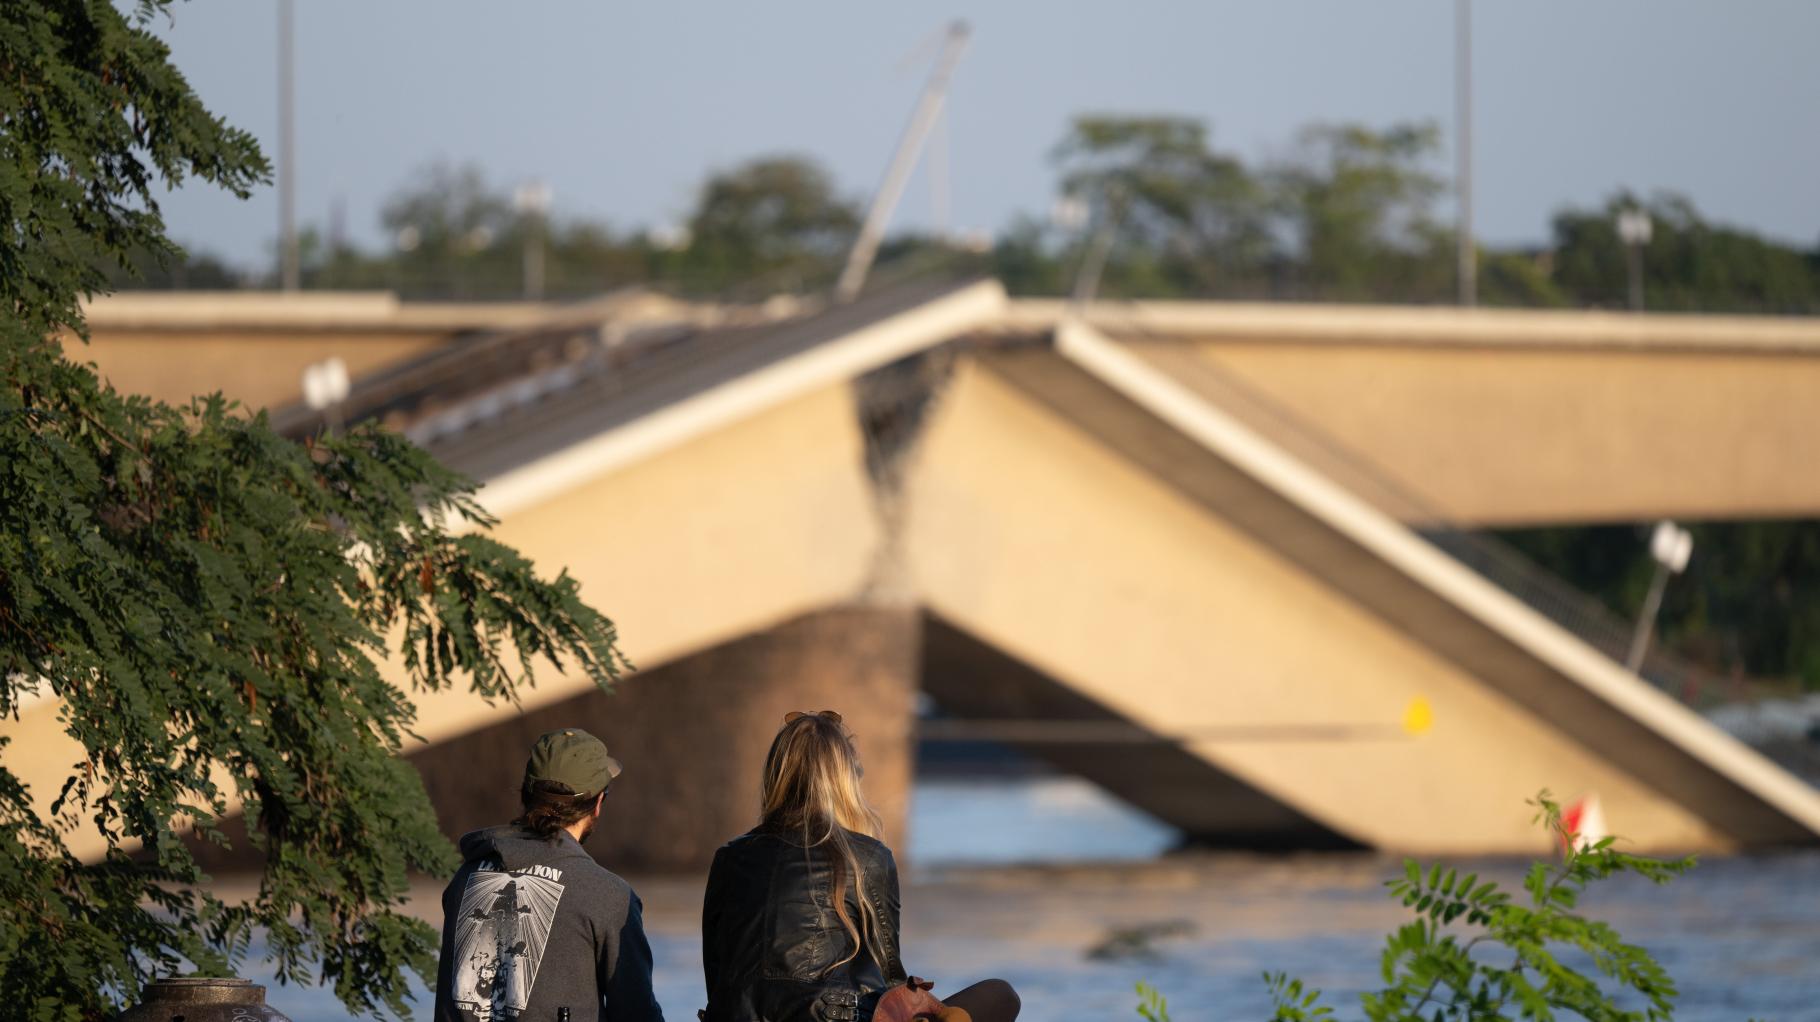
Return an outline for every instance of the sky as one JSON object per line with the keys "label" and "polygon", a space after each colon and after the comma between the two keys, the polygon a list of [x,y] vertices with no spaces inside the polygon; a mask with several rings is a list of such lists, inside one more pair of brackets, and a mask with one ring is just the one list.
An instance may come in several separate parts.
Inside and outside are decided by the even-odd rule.
{"label": "sky", "polygon": [[[504,191],[531,179],[549,183],[555,216],[604,220],[622,231],[682,222],[705,175],[763,153],[800,153],[822,161],[845,193],[864,198],[875,188],[927,74],[941,28],[957,16],[972,25],[971,42],[954,76],[945,134],[952,227],[997,233],[1021,213],[1044,216],[1054,200],[1049,152],[1075,113],[1186,114],[1209,122],[1215,147],[1255,161],[1289,153],[1298,129],[1310,123],[1432,121],[1453,138],[1453,3],[1449,0],[1128,0],[952,0],[946,5],[828,0],[662,3],[621,0],[296,0],[298,221],[326,228],[337,205],[355,243],[380,246],[379,208],[433,163],[474,164]],[[1804,0],[1477,0],[1473,9],[1475,220],[1483,242],[1542,243],[1556,209],[1599,204],[1617,188],[1689,196],[1707,217],[1812,247],[1820,237],[1820,3]],[[257,136],[276,160],[277,0],[189,0],[155,23],[190,82],[215,112]],[[275,187],[243,202],[196,185],[161,198],[172,237],[246,266],[270,261],[279,216]],[[897,225],[929,226],[936,203],[920,169],[898,213]],[[1451,174],[1450,151],[1436,167]]]}

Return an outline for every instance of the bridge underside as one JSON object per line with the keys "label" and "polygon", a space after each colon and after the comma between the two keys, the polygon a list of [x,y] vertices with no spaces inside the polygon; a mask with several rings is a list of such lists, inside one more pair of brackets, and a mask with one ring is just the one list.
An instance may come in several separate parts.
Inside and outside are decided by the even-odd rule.
{"label": "bridge underside", "polygon": [[[921,685],[949,717],[981,726],[980,733],[993,736],[995,723],[1010,729],[993,740],[1066,772],[1087,779],[1133,806],[1181,830],[1185,843],[1201,847],[1252,849],[1355,849],[1361,845],[1189,752],[1171,735],[1137,727],[1108,707],[932,614],[924,622]],[[1089,742],[1065,737],[1018,736],[1017,729],[1035,722],[1062,726],[1093,736]]]}

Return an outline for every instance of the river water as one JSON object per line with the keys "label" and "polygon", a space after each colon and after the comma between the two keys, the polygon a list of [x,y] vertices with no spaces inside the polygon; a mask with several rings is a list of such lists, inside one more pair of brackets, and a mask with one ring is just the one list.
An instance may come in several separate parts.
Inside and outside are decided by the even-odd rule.
{"label": "river water", "polygon": [[[1400,870],[1399,860],[1371,854],[1251,855],[1167,854],[1175,834],[1077,780],[1042,777],[991,781],[924,780],[915,791],[904,898],[904,946],[910,971],[935,979],[938,991],[992,975],[1010,980],[1023,995],[1027,1020],[1136,1020],[1134,984],[1146,980],[1166,993],[1177,1022],[1268,1018],[1262,971],[1285,970],[1326,991],[1340,1019],[1361,1018],[1356,994],[1375,985],[1382,937],[1408,916],[1386,897],[1381,882]],[[1687,1022],[1820,1021],[1820,851],[1781,855],[1712,859],[1665,889],[1622,880],[1595,891],[1582,908],[1657,954],[1683,990],[1676,1017]],[[646,904],[661,1003],[671,1020],[690,1022],[703,1002],[698,941],[700,881],[633,877]],[[268,1000],[299,1022],[346,1018],[327,990],[271,987]],[[1508,860],[1456,863],[1516,887],[1526,863]],[[426,887],[413,908],[437,913],[434,892]]]}

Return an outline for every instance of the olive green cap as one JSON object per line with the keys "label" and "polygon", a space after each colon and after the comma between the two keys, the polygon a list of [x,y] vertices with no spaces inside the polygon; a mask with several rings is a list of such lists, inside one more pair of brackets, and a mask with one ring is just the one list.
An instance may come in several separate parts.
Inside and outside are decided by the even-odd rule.
{"label": "olive green cap", "polygon": [[592,795],[603,792],[622,771],[621,764],[609,754],[606,745],[599,739],[577,728],[565,728],[542,735],[533,746],[525,768],[524,785],[527,789],[536,781],[552,782],[565,786],[571,794]]}

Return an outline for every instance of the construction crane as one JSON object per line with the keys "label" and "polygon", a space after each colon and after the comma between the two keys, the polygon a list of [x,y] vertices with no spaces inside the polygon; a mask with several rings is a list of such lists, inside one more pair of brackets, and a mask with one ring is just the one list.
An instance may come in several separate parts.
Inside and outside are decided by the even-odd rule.
{"label": "construction crane", "polygon": [[969,37],[970,29],[966,22],[957,20],[948,27],[945,43],[904,132],[899,141],[882,183],[874,197],[836,285],[836,301],[847,302],[858,295],[874,260],[885,230],[903,193],[910,173],[942,112],[949,80]]}

